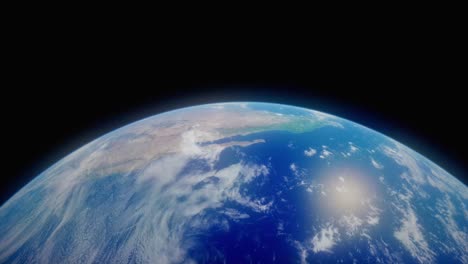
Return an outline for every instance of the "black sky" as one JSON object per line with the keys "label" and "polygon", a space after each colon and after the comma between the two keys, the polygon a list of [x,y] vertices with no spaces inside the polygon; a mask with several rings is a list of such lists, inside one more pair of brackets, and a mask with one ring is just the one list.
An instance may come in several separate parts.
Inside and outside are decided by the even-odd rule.
{"label": "black sky", "polygon": [[154,114],[190,105],[223,101],[263,101],[297,105],[333,114],[359,123],[390,136],[424,155],[466,183],[467,164],[465,159],[468,155],[466,139],[466,98],[463,92],[467,84],[461,69],[453,62],[457,54],[436,45],[429,45],[424,41],[391,41],[385,38],[362,40],[358,43],[346,38],[317,45],[294,38],[262,38],[258,39],[233,37],[219,38],[211,36],[210,41],[199,41],[207,36],[191,34],[174,42],[166,43],[162,40],[151,41],[146,37],[131,36],[112,33],[93,32],[87,39],[68,35],[31,37],[26,41],[19,41],[7,73],[9,80],[4,82],[1,102],[3,139],[2,149],[6,158],[0,178],[1,204],[34,177],[77,148],[104,134],[129,123]]}

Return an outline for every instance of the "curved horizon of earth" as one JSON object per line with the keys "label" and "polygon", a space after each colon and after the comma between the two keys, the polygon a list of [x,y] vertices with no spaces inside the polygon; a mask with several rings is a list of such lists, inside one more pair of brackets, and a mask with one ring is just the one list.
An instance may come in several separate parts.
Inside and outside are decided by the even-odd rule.
{"label": "curved horizon of earth", "polygon": [[302,263],[355,262],[374,263],[400,262],[413,263],[468,263],[468,188],[453,176],[426,158],[394,140],[375,131],[339,117],[299,107],[266,103],[236,102],[194,106],[156,115],[120,128],[89,143],[67,156],[36,177],[0,207],[0,263],[9,263]]}

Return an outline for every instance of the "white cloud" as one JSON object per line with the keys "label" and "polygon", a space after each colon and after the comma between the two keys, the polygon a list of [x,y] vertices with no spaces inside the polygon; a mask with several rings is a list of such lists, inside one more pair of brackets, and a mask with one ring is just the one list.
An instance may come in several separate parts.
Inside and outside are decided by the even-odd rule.
{"label": "white cloud", "polygon": [[259,175],[268,175],[269,173],[269,169],[264,165],[257,165],[253,166],[246,166],[242,167],[241,173],[243,176],[244,183],[247,183],[251,181],[251,180]]}
{"label": "white cloud", "polygon": [[358,151],[360,149],[351,142],[348,142],[349,145],[349,149],[350,153],[354,153]]}
{"label": "white cloud", "polygon": [[231,219],[236,220],[245,219],[251,217],[248,214],[242,213],[234,209],[229,208],[224,211],[224,214],[230,217]]}
{"label": "white cloud", "polygon": [[418,154],[399,143],[394,141],[396,148],[391,148],[387,146],[383,146],[382,149],[383,153],[394,160],[399,165],[407,168],[409,173],[411,177],[406,178],[407,181],[414,182],[418,184],[423,184],[427,181],[423,171],[419,165],[417,160],[415,158]]}
{"label": "white cloud", "polygon": [[184,155],[171,155],[156,160],[147,165],[145,169],[140,173],[138,174],[137,183],[143,183],[149,180],[153,180],[157,182],[158,186],[163,186],[168,183],[174,180],[189,160],[189,157]]}
{"label": "white cloud", "polygon": [[380,220],[380,214],[382,211],[382,210],[374,206],[369,202],[368,205],[369,209],[368,213],[366,217],[367,218],[366,221],[369,225],[373,226],[378,224]]}
{"label": "white cloud", "polygon": [[[456,245],[451,244],[449,241],[445,241],[444,245],[445,244],[454,250],[453,254],[458,253],[460,261],[463,263],[468,263],[468,234],[463,229],[459,227],[454,217],[456,215],[460,212],[459,208],[455,208],[455,206],[452,202],[449,195],[446,193],[444,199],[439,199],[437,203],[437,210],[439,214],[436,215],[436,218],[443,224],[441,225],[446,231],[446,233],[450,235]],[[465,206],[461,200],[462,207]],[[461,213],[465,214],[464,209]]]}
{"label": "white cloud", "polygon": [[304,150],[304,154],[309,157],[310,157],[314,156],[317,152],[316,150],[310,147],[308,150]]}
{"label": "white cloud", "polygon": [[321,153],[319,157],[322,159],[324,159],[332,155],[333,153],[330,151],[329,151],[327,146],[323,145],[322,148],[322,149]]}
{"label": "white cloud", "polygon": [[[306,170],[301,168],[294,163],[291,163],[289,167],[295,177],[298,178],[304,177],[306,173]],[[303,185],[306,183],[302,180],[299,184],[299,185]],[[286,181],[288,181],[286,177],[285,180]]]}
{"label": "white cloud", "polygon": [[379,163],[372,158],[371,157],[371,162],[373,166],[377,169],[382,169],[385,167]]}
{"label": "white cloud", "polygon": [[327,125],[343,128],[343,125],[339,122],[340,120],[335,117],[335,116],[320,112],[312,110],[308,110],[318,121],[322,121],[327,123]]}
{"label": "white cloud", "polygon": [[331,252],[331,250],[336,243],[339,238],[338,235],[338,229],[336,228],[331,225],[328,226],[328,227],[321,229],[321,231],[314,236],[312,240],[312,249],[314,253],[320,252],[322,251],[327,252]]}
{"label": "white cloud", "polygon": [[435,177],[427,177],[428,182],[431,186],[436,188],[443,192],[452,192],[451,188],[444,183],[444,182],[439,179]]}
{"label": "white cloud", "polygon": [[180,154],[188,156],[192,158],[204,159],[211,168],[214,164],[218,159],[220,154],[225,148],[224,146],[217,144],[211,144],[201,147],[199,143],[214,137],[214,133],[210,133],[203,131],[193,129],[186,132],[181,135],[182,139],[179,146],[180,150]]}
{"label": "white cloud", "polygon": [[[369,240],[373,239],[370,237],[371,236],[366,233],[361,233],[361,237],[362,236],[368,239]],[[375,255],[374,253],[373,255]]]}
{"label": "white cloud", "polygon": [[429,161],[430,173],[427,177],[429,184],[438,189],[443,193],[451,193],[455,195],[459,196],[464,199],[468,199],[468,187],[459,181],[453,176],[435,164]]}
{"label": "white cloud", "polygon": [[424,237],[416,215],[412,208],[408,205],[407,209],[402,211],[404,213],[403,218],[401,222],[401,227],[396,231],[394,233],[395,238],[397,238],[410,253],[413,257],[417,259],[420,263],[429,263],[433,261],[434,253],[430,248]]}
{"label": "white cloud", "polygon": [[[199,218],[207,208],[219,208],[227,200],[234,201],[257,212],[264,212],[268,210],[272,203],[263,200],[251,199],[250,197],[241,195],[240,192],[241,185],[250,182],[254,178],[268,173],[264,166],[260,165],[249,165],[238,163],[217,171],[211,171],[201,174],[194,174],[186,175],[173,184],[165,188],[163,192],[158,195],[156,199],[160,207],[162,202],[165,206],[154,213],[156,215],[149,217],[155,220],[152,225],[156,225],[159,233],[162,229],[164,232],[156,234],[161,237],[161,242],[174,240],[172,247],[180,247],[183,236],[182,232],[192,224],[190,219]],[[237,220],[248,218],[247,214],[240,213],[234,210],[226,210],[225,214]],[[194,184],[201,182],[208,178],[213,176],[218,179],[216,183],[212,184],[207,184],[200,188],[193,189]],[[162,255],[167,254],[165,245],[154,245],[161,249],[158,254]],[[204,228],[217,223],[206,220],[200,228]],[[184,248],[178,248],[183,257],[184,252]],[[179,197],[184,197],[184,201],[180,202]],[[160,220],[169,221],[166,225]],[[155,211],[148,208],[144,211]],[[171,258],[169,262],[175,260]],[[167,237],[163,238],[166,233]],[[225,222],[222,226],[226,226]]]}
{"label": "white cloud", "polygon": [[367,219],[367,223],[371,225],[375,225],[379,223],[380,218],[377,216],[368,216]]}
{"label": "white cloud", "polygon": [[322,195],[326,195],[324,191],[325,190],[325,186],[322,184],[311,184],[307,187],[306,191],[311,192],[309,193],[319,192],[317,193],[322,193]]}
{"label": "white cloud", "polygon": [[[187,172],[181,177],[177,177],[189,160],[187,155],[174,155],[156,160],[135,176],[139,184],[129,185],[130,190],[118,198],[123,201],[113,207],[113,211],[123,220],[113,227],[115,234],[132,230],[126,238],[126,243],[113,256],[113,260],[126,259],[131,255],[144,258],[150,262],[167,263],[182,262],[187,259],[185,245],[191,242],[186,240],[185,232],[200,230],[214,226],[224,230],[229,228],[229,222],[205,215],[206,210],[221,208],[225,201],[233,201],[247,208],[259,213],[267,212],[274,203],[264,198],[254,198],[241,194],[242,185],[249,183],[258,177],[267,176],[269,172],[265,165],[238,163],[219,170],[211,170],[204,172],[193,170]],[[107,214],[98,215],[94,216],[94,225],[90,230],[88,225],[78,226],[72,235],[87,235],[92,243],[83,242],[73,250],[72,258],[79,254],[101,250],[111,238],[96,230],[110,228],[105,226]],[[72,212],[86,211],[87,206],[84,202],[90,190],[80,188],[81,192],[73,192],[69,194],[69,202],[66,207],[54,207],[52,199],[48,201],[50,209],[57,217],[62,217],[59,227],[65,225],[72,219],[79,221],[85,214],[76,215]],[[55,241],[60,241],[57,237],[62,233],[54,231],[46,242],[42,245],[40,255],[44,261],[50,259],[57,246]],[[15,238],[19,234],[14,230],[3,234],[3,241],[11,241],[10,251],[5,251],[0,254],[0,260],[26,242]],[[232,209],[228,209],[220,212],[235,221],[241,221],[250,217],[247,213]],[[40,227],[48,220],[35,217],[35,224],[27,230],[34,231],[35,226]],[[132,200],[130,210],[125,208],[134,193],[146,198]],[[129,179],[123,176],[122,180]],[[25,239],[29,237],[22,235]],[[22,225],[19,230],[23,230]]]}
{"label": "white cloud", "polygon": [[294,245],[295,245],[299,252],[300,262],[302,264],[307,264],[308,250],[308,248],[300,243],[301,242],[295,241],[294,240]]}
{"label": "white cloud", "polygon": [[297,167],[295,163],[291,163],[290,166],[291,171],[296,172],[297,172]]}
{"label": "white cloud", "polygon": [[350,214],[352,215],[345,215],[340,219],[340,223],[346,228],[346,234],[349,236],[356,234],[360,227],[361,226],[363,225],[363,221],[359,218],[354,215]]}
{"label": "white cloud", "polygon": [[320,120],[334,119],[336,118],[332,115],[325,113],[313,110],[307,110],[310,112],[319,120],[322,121]]}

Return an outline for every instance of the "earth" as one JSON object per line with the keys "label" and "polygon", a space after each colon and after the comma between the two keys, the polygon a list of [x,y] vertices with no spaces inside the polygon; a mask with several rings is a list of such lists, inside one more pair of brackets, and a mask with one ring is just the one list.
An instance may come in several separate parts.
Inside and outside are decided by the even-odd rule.
{"label": "earth", "polygon": [[36,177],[0,207],[0,263],[327,263],[331,262],[387,263],[391,262],[420,263],[468,263],[468,189],[463,183],[423,156],[390,138],[353,122],[320,112],[291,106],[263,103],[219,103],[185,108],[157,115],[129,125],[98,138],[67,156]]}

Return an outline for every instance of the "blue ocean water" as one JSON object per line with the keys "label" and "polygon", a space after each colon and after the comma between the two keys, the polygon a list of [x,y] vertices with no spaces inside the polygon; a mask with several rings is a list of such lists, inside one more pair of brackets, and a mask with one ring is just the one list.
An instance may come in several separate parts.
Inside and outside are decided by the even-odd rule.
{"label": "blue ocean water", "polygon": [[[273,202],[273,207],[268,215],[260,213],[233,202],[227,202],[221,209],[206,214],[221,214],[227,207],[249,215],[247,219],[229,221],[229,230],[214,228],[202,234],[192,236],[197,238],[196,246],[189,251],[189,255],[200,262],[222,261],[225,257],[235,263],[256,262],[270,262],[274,260],[280,263],[291,262],[299,256],[293,241],[307,241],[318,231],[313,226],[319,226],[322,220],[331,216],[325,213],[327,206],[326,201],[316,199],[303,186],[323,179],[322,173],[339,168],[358,170],[368,176],[361,178],[373,186],[372,190],[377,190],[379,172],[370,165],[367,150],[375,148],[382,143],[382,138],[354,133],[359,127],[349,127],[344,129],[333,127],[323,127],[314,131],[300,134],[282,131],[271,131],[233,137],[217,141],[216,143],[231,141],[250,141],[261,138],[266,142],[245,147],[237,146],[224,150],[215,168],[220,169],[239,162],[243,162],[268,165],[270,175],[257,178],[242,188],[242,195]],[[347,255],[351,245],[360,248],[359,243],[367,243],[363,240],[351,239],[333,249],[344,254],[323,254],[323,261],[334,261]],[[310,158],[304,155],[304,150],[311,148],[320,150],[325,147],[334,153],[331,159]],[[350,143],[360,147],[362,153],[355,153],[351,159],[339,153],[349,151]],[[305,173],[299,177],[292,175],[291,164],[294,164]],[[369,256],[362,251],[360,255],[353,254],[352,258],[364,259]],[[386,234],[384,230],[379,230],[380,236],[391,238],[394,234]],[[256,110],[264,107],[269,110],[268,105],[256,106]],[[243,155],[237,155],[239,147]],[[375,156],[380,159],[385,157]],[[368,177],[374,177],[373,181]]]}

